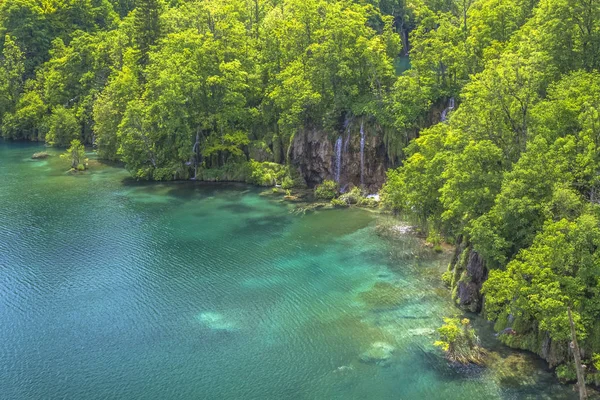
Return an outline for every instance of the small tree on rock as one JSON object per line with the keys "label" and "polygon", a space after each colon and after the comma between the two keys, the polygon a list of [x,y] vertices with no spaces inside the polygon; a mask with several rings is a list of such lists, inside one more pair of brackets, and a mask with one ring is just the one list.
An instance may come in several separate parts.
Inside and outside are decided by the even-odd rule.
{"label": "small tree on rock", "polygon": [[473,363],[476,364],[484,364],[485,350],[479,346],[479,340],[475,334],[475,330],[471,327],[469,319],[465,318],[461,320],[457,318],[444,318],[445,325],[437,329],[441,339],[433,344],[442,348],[446,354],[446,356],[450,361],[465,364]]}
{"label": "small tree on rock", "polygon": [[78,140],[76,139],[71,141],[70,146],[65,153],[60,156],[62,160],[63,159],[69,161],[71,165],[71,169],[81,171],[87,169],[87,164],[88,160],[85,156],[85,149],[83,144]]}

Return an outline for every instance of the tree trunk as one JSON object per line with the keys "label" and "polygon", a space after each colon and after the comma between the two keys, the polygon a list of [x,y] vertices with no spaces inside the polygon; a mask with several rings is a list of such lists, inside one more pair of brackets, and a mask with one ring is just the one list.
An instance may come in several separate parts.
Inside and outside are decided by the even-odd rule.
{"label": "tree trunk", "polygon": [[571,308],[568,306],[568,314],[570,325],[572,341],[571,345],[574,357],[578,383],[579,394],[580,400],[587,399],[587,393],[585,383],[583,366],[582,366],[580,350],[577,341],[576,336],[576,332],[574,323],[571,312]]}

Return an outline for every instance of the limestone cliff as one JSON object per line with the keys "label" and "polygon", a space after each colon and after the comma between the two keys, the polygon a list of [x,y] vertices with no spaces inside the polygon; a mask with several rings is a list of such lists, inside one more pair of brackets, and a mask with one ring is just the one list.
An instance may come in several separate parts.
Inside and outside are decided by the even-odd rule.
{"label": "limestone cliff", "polygon": [[288,154],[291,164],[297,167],[309,186],[314,186],[327,179],[338,181],[343,191],[351,185],[363,187],[368,191],[375,192],[384,184],[386,170],[390,166],[381,137],[375,127],[359,120],[349,123],[342,132],[330,134],[321,129],[309,128],[299,130],[294,136]]}

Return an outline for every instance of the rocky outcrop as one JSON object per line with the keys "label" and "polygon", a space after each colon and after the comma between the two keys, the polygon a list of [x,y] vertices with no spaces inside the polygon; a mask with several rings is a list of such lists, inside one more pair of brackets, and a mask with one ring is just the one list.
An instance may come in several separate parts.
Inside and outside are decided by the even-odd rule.
{"label": "rocky outcrop", "polygon": [[[362,187],[371,192],[375,192],[381,187],[385,180],[385,174],[389,164],[384,144],[375,127],[359,120],[354,120],[342,131],[335,134],[329,134],[323,130],[314,128],[308,128],[298,131],[295,135],[289,150],[289,158],[292,164],[297,167],[309,186],[314,186],[328,179],[335,180],[339,174],[339,184],[342,189],[347,188],[351,185]],[[363,155],[361,163],[361,122],[363,127]],[[339,173],[337,173],[338,165],[338,158],[337,151],[340,151],[339,160]],[[335,147],[338,140],[342,143]]]}
{"label": "rocky outcrop", "polygon": [[487,270],[485,267],[484,262],[480,254],[475,251],[470,251],[465,271],[462,272],[461,278],[457,284],[457,301],[460,306],[474,312],[480,311],[482,306],[481,295],[481,289],[483,284],[487,278]]}
{"label": "rocky outcrop", "polygon": [[459,307],[472,312],[481,312],[483,301],[481,293],[481,289],[488,275],[488,271],[481,255],[470,247],[463,243],[459,243],[454,256],[449,267],[452,277],[451,284],[453,297]]}

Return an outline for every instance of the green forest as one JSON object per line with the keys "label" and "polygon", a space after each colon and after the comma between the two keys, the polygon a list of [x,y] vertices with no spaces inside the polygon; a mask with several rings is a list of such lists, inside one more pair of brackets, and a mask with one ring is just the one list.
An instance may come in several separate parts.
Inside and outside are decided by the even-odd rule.
{"label": "green forest", "polygon": [[66,148],[83,160],[82,144],[95,150],[101,159],[120,162],[139,180],[221,179],[246,181],[259,184],[288,182],[288,187],[311,184],[296,170],[291,149],[296,133],[309,128],[323,132],[332,144],[350,119],[364,121],[382,144],[381,163],[389,170],[381,192],[384,207],[416,221],[432,242],[444,241],[456,246],[455,257],[443,277],[458,305],[490,319],[504,344],[540,354],[566,382],[575,380],[568,310],[572,313],[589,383],[600,383],[600,145],[600,2],[593,0],[0,0],[0,134],[8,140],[44,141],[50,146]]}

